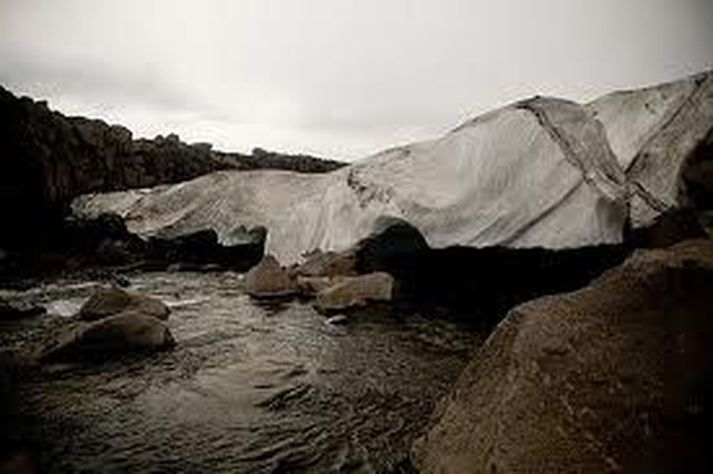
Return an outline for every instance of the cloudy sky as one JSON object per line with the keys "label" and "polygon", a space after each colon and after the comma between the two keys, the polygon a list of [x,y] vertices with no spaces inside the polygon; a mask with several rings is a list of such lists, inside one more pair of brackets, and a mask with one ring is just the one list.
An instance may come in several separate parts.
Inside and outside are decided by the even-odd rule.
{"label": "cloudy sky", "polygon": [[225,150],[248,151],[254,146],[347,159],[358,158],[395,144],[434,137],[481,112],[536,93],[586,100],[611,90],[646,85],[713,68],[713,2],[707,0],[126,0],[0,0],[0,83],[15,92],[49,100],[51,106],[66,113],[99,117],[129,126],[139,137],[174,131],[187,141],[208,141]]}

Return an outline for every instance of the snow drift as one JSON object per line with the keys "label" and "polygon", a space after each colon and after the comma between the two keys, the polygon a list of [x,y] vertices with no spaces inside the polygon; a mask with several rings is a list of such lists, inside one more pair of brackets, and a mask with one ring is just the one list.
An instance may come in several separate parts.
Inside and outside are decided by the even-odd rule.
{"label": "snow drift", "polygon": [[266,250],[285,263],[297,261],[302,253],[315,249],[343,251],[370,234],[380,217],[397,217],[418,228],[432,247],[469,246],[541,247],[555,249],[620,242],[630,213],[634,226],[645,225],[662,211],[677,204],[681,169],[693,149],[713,128],[713,73],[653,88],[612,94],[586,105],[558,99],[537,97],[479,116],[438,139],[390,149],[328,174],[310,175],[279,171],[222,171],[179,184],[125,192],[82,196],[73,203],[74,213],[90,218],[104,212],[115,212],[125,217],[130,230],[144,236],[172,237],[210,228],[215,230],[223,244],[238,244],[246,227],[265,226],[269,231]]}

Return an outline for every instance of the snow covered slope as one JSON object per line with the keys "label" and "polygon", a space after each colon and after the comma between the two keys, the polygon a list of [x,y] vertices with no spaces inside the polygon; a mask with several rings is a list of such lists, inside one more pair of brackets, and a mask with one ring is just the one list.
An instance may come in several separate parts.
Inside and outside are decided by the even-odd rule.
{"label": "snow covered slope", "polygon": [[[610,95],[586,106],[553,98],[534,98],[486,114],[461,126],[437,140],[391,149],[329,174],[307,175],[281,171],[219,172],[184,183],[145,190],[80,197],[74,204],[75,213],[89,217],[108,211],[124,215],[131,230],[143,235],[173,236],[208,228],[216,229],[223,244],[234,242],[241,226],[263,225],[269,229],[267,249],[285,263],[297,261],[302,253],[315,249],[343,251],[371,233],[377,219],[383,216],[402,218],[419,229],[432,247],[473,246],[545,247],[553,249],[620,242],[628,213],[631,180],[636,186],[636,200],[649,194],[671,205],[669,184],[671,163],[681,164],[692,143],[711,127],[711,76],[702,76],[657,88]],[[638,220],[645,215],[644,206],[631,201]]]}
{"label": "snow covered slope", "polygon": [[675,82],[641,90],[617,92],[607,95],[587,105],[591,112],[606,128],[608,140],[632,186],[631,211],[632,224],[636,227],[648,225],[663,211],[679,204],[680,178],[685,160],[713,129],[713,71]]}

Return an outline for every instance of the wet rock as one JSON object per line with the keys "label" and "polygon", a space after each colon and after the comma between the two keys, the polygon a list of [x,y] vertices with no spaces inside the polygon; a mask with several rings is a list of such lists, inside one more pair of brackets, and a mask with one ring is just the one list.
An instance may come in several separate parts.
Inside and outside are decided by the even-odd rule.
{"label": "wet rock", "polygon": [[101,360],[119,354],[156,351],[170,348],[174,346],[175,342],[166,324],[153,316],[139,311],[131,310],[107,317],[98,321],[82,325],[61,336],[58,340],[42,350],[39,359],[46,362],[77,360],[86,361]]}
{"label": "wet rock", "polygon": [[17,320],[37,316],[45,313],[46,311],[44,307],[39,306],[23,301],[15,301],[11,302],[0,299],[0,321],[7,320]]}
{"label": "wet rock", "polygon": [[426,240],[419,230],[404,220],[391,217],[386,218],[382,217],[376,221],[374,228],[370,236],[360,241],[353,252],[359,274],[378,271],[387,271],[403,265],[404,261],[428,251],[430,248]]}
{"label": "wet rock", "polygon": [[314,296],[320,292],[334,285],[335,283],[335,278],[323,276],[304,276],[298,275],[296,279],[300,293],[306,296]]}
{"label": "wet rock", "polygon": [[308,277],[327,277],[356,275],[356,262],[355,257],[352,252],[334,252],[332,251],[324,252],[320,250],[315,250],[304,255],[305,261],[295,267],[292,271],[293,274]]}
{"label": "wet rock", "polygon": [[512,310],[467,367],[449,396],[440,405],[425,436],[417,442],[413,452],[417,467],[421,473],[502,472],[598,473],[603,472],[701,472],[710,448],[706,442],[713,430],[710,420],[713,367],[710,350],[713,339],[713,323],[709,313],[713,304],[713,240],[684,241],[666,250],[639,250],[621,266],[611,270],[580,291],[532,300]]}
{"label": "wet rock", "polygon": [[163,320],[168,319],[170,309],[160,300],[133,292],[126,291],[114,286],[110,287],[98,289],[92,295],[84,304],[81,308],[78,314],[80,319],[87,321],[93,321],[122,312],[129,311],[138,311],[144,314]]}
{"label": "wet rock", "polygon": [[316,297],[315,306],[318,310],[326,312],[336,311],[365,306],[372,302],[387,302],[392,300],[393,296],[394,280],[392,276],[383,272],[378,272],[354,277],[344,277],[340,279],[333,285],[319,292]]}
{"label": "wet rock", "polygon": [[280,265],[276,258],[269,254],[264,256],[260,263],[248,271],[245,277],[245,286],[247,293],[251,296],[258,298],[266,298],[283,297],[293,295],[298,292],[298,287],[296,281],[290,276],[288,271]]}

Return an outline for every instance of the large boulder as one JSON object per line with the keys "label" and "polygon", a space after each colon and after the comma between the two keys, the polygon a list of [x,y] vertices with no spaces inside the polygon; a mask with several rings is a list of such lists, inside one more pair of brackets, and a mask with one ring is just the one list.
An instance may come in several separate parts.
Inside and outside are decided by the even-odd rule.
{"label": "large boulder", "polygon": [[703,472],[709,449],[711,397],[713,393],[713,359],[709,356],[713,338],[713,322],[710,317],[713,306],[713,240],[686,241],[667,249],[638,251],[621,266],[609,271],[581,291],[533,300],[512,310],[479,351],[433,417],[432,426],[414,448],[415,464],[422,473],[461,473],[470,472],[526,473],[675,472]]}
{"label": "large boulder", "polygon": [[268,298],[283,297],[293,295],[298,292],[298,286],[296,281],[289,273],[287,269],[283,268],[274,256],[268,254],[264,256],[260,263],[249,270],[245,276],[245,288],[248,294],[256,298]]}
{"label": "large boulder", "polygon": [[149,316],[164,320],[168,319],[171,310],[160,300],[134,292],[130,292],[113,286],[109,287],[97,289],[83,305],[80,309],[78,315],[81,320],[90,321],[98,320],[125,311],[137,311]]}
{"label": "large boulder", "polygon": [[325,288],[317,293],[315,305],[318,310],[325,312],[332,312],[361,307],[374,302],[387,302],[392,301],[394,292],[394,280],[392,276],[382,271],[353,277],[344,277],[339,279],[332,285]]}
{"label": "large boulder", "polygon": [[100,320],[92,323],[81,325],[65,334],[40,352],[40,360],[44,361],[93,360],[105,359],[120,354],[155,351],[167,349],[174,346],[175,342],[169,329],[164,322],[150,315],[137,311],[127,311]]}

